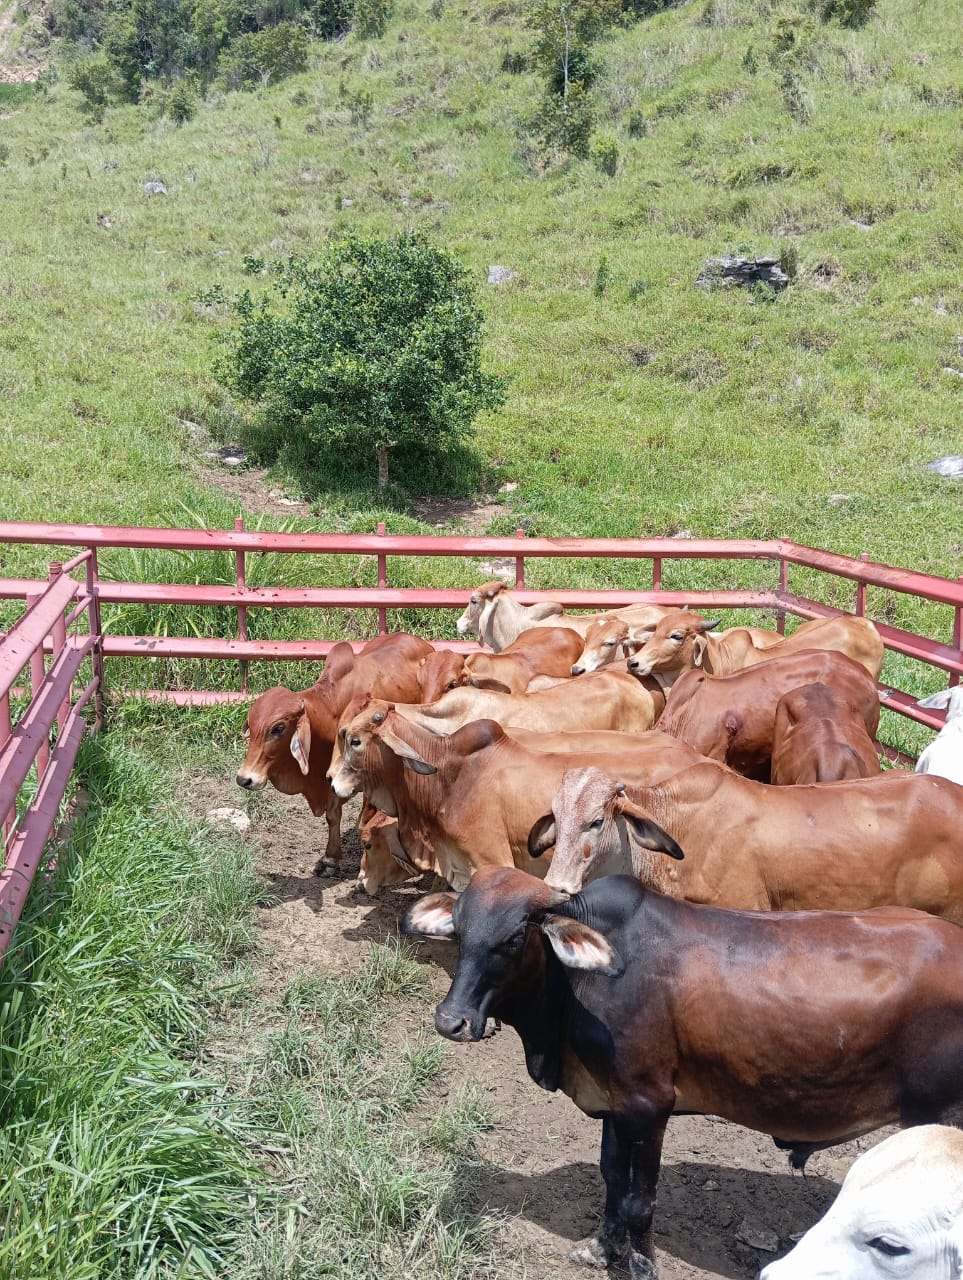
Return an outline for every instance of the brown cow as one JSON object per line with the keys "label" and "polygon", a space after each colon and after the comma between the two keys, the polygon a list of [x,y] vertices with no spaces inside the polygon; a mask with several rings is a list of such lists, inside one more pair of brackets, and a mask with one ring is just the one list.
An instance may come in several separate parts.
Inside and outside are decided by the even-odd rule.
{"label": "brown cow", "polygon": [[584,645],[582,637],[576,632],[565,627],[532,628],[520,634],[517,639],[497,654],[473,653],[464,660],[464,683],[480,688],[510,694],[523,694],[532,680],[539,676],[569,677],[573,664],[581,653]]}
{"label": "brown cow", "polygon": [[566,679],[551,688],[521,695],[511,695],[467,687],[451,691],[434,703],[425,705],[395,704],[399,715],[436,733],[450,734],[472,720],[493,719],[504,728],[540,731],[617,730],[624,732],[641,732],[652,728],[665,706],[665,696],[655,682],[636,679],[623,670],[609,668],[576,680]]}
{"label": "brown cow", "polygon": [[420,694],[418,701],[422,703],[433,703],[447,692],[461,686],[464,682],[463,678],[464,656],[450,650],[438,649],[419,660],[417,671],[417,676]]}
{"label": "brown cow", "polygon": [[728,675],[747,666],[806,649],[831,649],[845,653],[866,668],[875,681],[882,669],[884,647],[874,624],[866,618],[843,616],[806,622],[791,635],[762,649],[753,644],[751,629],[735,628],[717,637],[707,634],[718,624],[679,609],[660,621],[641,653],[628,660],[628,669],[639,675],[654,675],[668,687],[686,670],[697,666],[714,675]]}
{"label": "brown cow", "polygon": [[838,691],[840,702],[859,716],[864,736],[875,734],[881,710],[876,684],[863,667],[843,654],[832,650],[803,650],[797,653],[768,659],[726,676],[713,676],[698,668],[684,672],[672,685],[658,728],[679,738],[706,757],[724,763],[748,777],[769,782],[777,704],[782,696],[798,686],[820,681]]}
{"label": "brown cow", "polygon": [[894,1121],[908,1127],[958,1117],[963,1093],[963,929],[941,920],[901,909],[762,915],[700,907],[666,898],[625,877],[606,877],[571,899],[513,868],[484,868],[459,897],[447,892],[426,897],[409,910],[401,926],[405,932],[460,940],[459,962],[449,992],[435,1012],[436,1030],[454,1042],[476,1042],[494,1017],[515,1028],[523,1042],[528,1073],[543,1089],[565,1092],[586,1115],[603,1120],[600,1164],[607,1192],[599,1233],[573,1250],[573,1260],[604,1268],[628,1245],[630,1280],[657,1280],[652,1228],[665,1127],[673,1114],[714,1114],[773,1137],[800,1168],[812,1150],[849,1140]]}
{"label": "brown cow", "polygon": [[362,852],[357,886],[369,897],[375,897],[382,887],[400,884],[423,875],[426,869],[434,870],[433,859],[427,854],[421,853],[420,865],[410,860],[398,837],[398,819],[385,814],[367,804],[359,822],[359,834]]}
{"label": "brown cow", "polygon": [[775,716],[772,757],[772,782],[777,785],[819,783],[873,776],[881,772],[878,752],[860,709],[836,687],[816,681],[792,690],[780,699]]}
{"label": "brown cow", "polygon": [[618,750],[598,751],[598,735],[588,735],[589,746],[570,753],[536,751],[516,741],[491,720],[474,721],[450,736],[436,735],[401,718],[389,704],[374,701],[339,732],[340,763],[332,768],[332,788],[343,800],[361,790],[378,809],[399,818],[399,840],[413,862],[417,856],[415,845],[432,852],[440,873],[450,884],[461,888],[479,865],[518,865],[544,875],[545,862],[529,858],[526,842],[533,823],[548,807],[566,768],[593,763],[635,780],[661,780],[700,758],[684,744],[661,734],[615,735],[609,740]]}
{"label": "brown cow", "polygon": [[575,892],[595,865],[610,870],[613,859],[623,859],[619,869],[630,870],[626,860],[635,841],[650,850],[668,835],[686,855],[674,868],[670,892],[689,901],[748,910],[862,909],[891,904],[918,908],[963,924],[963,788],[946,780],[899,770],[863,779],[807,786],[773,787],[746,779],[714,762],[704,761],[652,785],[615,781],[615,771],[595,763],[608,777],[569,776],[529,835],[528,855],[555,848],[549,877],[553,886]]}
{"label": "brown cow", "polygon": [[413,702],[419,696],[418,661],[434,652],[429,642],[401,632],[372,639],[356,657],[349,643],[338,643],[330,652],[323,676],[311,689],[296,692],[279,686],[258,696],[247,714],[246,731],[249,741],[245,759],[235,778],[239,786],[251,791],[263,789],[269,781],[280,792],[291,795],[302,794],[315,816],[326,815],[328,826],[327,850],[315,869],[316,874],[336,869],[341,857],[341,800],[332,793],[326,774],[341,712],[353,698],[365,693]]}

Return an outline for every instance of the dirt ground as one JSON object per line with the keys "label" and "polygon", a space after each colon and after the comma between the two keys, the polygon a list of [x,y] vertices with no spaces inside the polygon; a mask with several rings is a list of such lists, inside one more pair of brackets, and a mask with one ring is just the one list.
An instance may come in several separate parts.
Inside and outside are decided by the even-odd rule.
{"label": "dirt ground", "polygon": [[[593,1229],[602,1205],[602,1184],[598,1166],[601,1124],[582,1115],[564,1095],[543,1092],[528,1078],[519,1037],[508,1027],[479,1044],[448,1046],[449,1071],[441,1090],[453,1093],[468,1080],[489,1096],[497,1120],[481,1138],[482,1164],[476,1200],[502,1219],[506,1267],[520,1259],[530,1280],[571,1280],[591,1274],[567,1260],[570,1247]],[[879,1137],[816,1154],[804,1177],[790,1173],[786,1157],[766,1138],[712,1117],[677,1117],[670,1122],[664,1152],[656,1226],[662,1280],[754,1277],[765,1262],[788,1251],[793,1238],[814,1222],[828,1206],[855,1155]],[[302,799],[269,792],[252,808],[253,824],[247,836],[259,846],[262,871],[277,902],[260,910],[266,983],[282,985],[298,970],[360,966],[367,944],[396,936],[398,919],[409,902],[432,886],[416,881],[370,900],[355,889],[360,849],[346,814],[344,870],[337,878],[317,879],[311,872],[323,842],[324,823],[312,818]],[[420,949],[438,999],[445,994],[457,953],[443,943],[423,943]],[[191,780],[190,791],[208,804],[244,808],[245,800],[229,777]],[[412,1035],[432,1028],[430,1009],[414,1006],[401,1019]]]}

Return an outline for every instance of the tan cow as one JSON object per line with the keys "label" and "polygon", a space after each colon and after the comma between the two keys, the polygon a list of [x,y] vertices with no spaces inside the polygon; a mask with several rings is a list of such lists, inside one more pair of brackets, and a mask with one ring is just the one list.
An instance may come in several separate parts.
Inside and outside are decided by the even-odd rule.
{"label": "tan cow", "polygon": [[332,788],[343,800],[361,790],[377,808],[399,818],[399,840],[411,858],[414,843],[430,850],[443,877],[456,888],[463,888],[478,865],[516,865],[544,875],[545,862],[528,857],[527,836],[536,818],[546,811],[564,772],[575,765],[596,763],[634,779],[661,780],[699,759],[689,747],[657,732],[620,738],[625,749],[607,752],[539,752],[518,743],[491,720],[474,721],[450,736],[437,736],[401,718],[389,704],[374,702],[356,717],[339,734],[342,757],[332,776]]}
{"label": "tan cow", "polygon": [[708,634],[717,624],[682,610],[677,610],[661,620],[639,654],[628,660],[628,669],[639,675],[654,675],[669,688],[685,670],[698,667],[714,675],[727,675],[751,665],[805,649],[831,649],[843,652],[866,668],[874,680],[878,679],[886,652],[875,625],[866,618],[845,616],[807,621],[791,635],[762,649],[754,645],[751,631],[746,628],[735,628],[718,637]]}
{"label": "tan cow", "polygon": [[558,602],[545,601],[529,606],[520,605],[502,581],[494,579],[473,591],[465,611],[456,623],[458,634],[474,636],[497,653],[509,645],[524,631],[534,626],[563,626],[572,628],[584,637],[596,625],[617,616],[625,619],[633,626],[646,626],[655,622],[669,610],[662,606],[648,605],[632,605],[601,613],[580,615],[567,613]]}
{"label": "tan cow", "polygon": [[428,642],[403,632],[372,639],[356,657],[350,645],[342,642],[331,649],[322,678],[310,689],[298,692],[277,686],[256,698],[248,713],[245,730],[249,740],[246,756],[236,776],[237,784],[248,791],[262,790],[269,782],[283,794],[303,795],[315,816],[326,815],[328,827],[327,850],[315,869],[316,874],[335,870],[342,854],[340,833],[341,801],[332,791],[326,775],[341,713],[352,699],[363,694],[414,701],[419,697],[418,663],[434,651]]}
{"label": "tan cow", "polygon": [[609,668],[574,680],[565,680],[551,688],[521,695],[510,695],[466,687],[451,691],[434,703],[425,705],[395,704],[399,715],[436,733],[449,734],[473,720],[492,719],[506,729],[525,729],[535,731],[615,730],[625,732],[642,732],[654,726],[666,703],[665,695],[654,681],[637,679],[621,669]]}
{"label": "tan cow", "polygon": [[419,850],[419,862],[412,861],[398,839],[398,820],[366,804],[359,823],[359,834],[362,852],[358,881],[358,885],[368,897],[376,897],[382,887],[400,884],[423,875],[426,870],[434,870],[434,863],[430,855]]}
{"label": "tan cow", "polygon": [[842,691],[820,682],[814,682],[800,687],[784,695],[778,703],[774,720],[771,780],[776,786],[827,782],[873,776],[881,772],[878,750],[860,711]]}
{"label": "tan cow", "polygon": [[460,686],[465,682],[463,678],[464,656],[452,651],[439,649],[423,657],[418,664],[417,675],[420,693],[419,703],[433,703],[447,692]]}
{"label": "tan cow", "polygon": [[[803,685],[819,682],[831,687],[838,697],[841,713],[859,716],[864,739],[876,732],[881,709],[876,685],[865,668],[843,654],[832,650],[804,650],[763,661],[726,676],[713,676],[696,667],[684,673],[673,683],[658,728],[679,738],[707,757],[728,765],[743,774],[761,781],[770,781],[777,707],[782,696]],[[830,779],[799,778],[806,781]]]}
{"label": "tan cow", "polygon": [[497,654],[473,653],[464,660],[463,682],[478,688],[513,694],[523,694],[530,682],[540,676],[569,677],[572,666],[582,651],[584,643],[579,633],[565,627],[553,626],[545,628],[532,628],[520,634],[517,639]]}
{"label": "tan cow", "polygon": [[625,859],[635,843],[651,851],[653,839],[671,837],[685,853],[667,890],[690,901],[749,910],[861,909],[885,905],[913,907],[963,923],[963,788],[943,779],[898,770],[870,778],[809,786],[775,787],[745,779],[715,762],[704,761],[652,785],[615,782],[613,772],[569,775],[530,834],[529,856],[555,847],[549,879],[554,887],[575,893],[595,866],[612,870],[612,860]]}

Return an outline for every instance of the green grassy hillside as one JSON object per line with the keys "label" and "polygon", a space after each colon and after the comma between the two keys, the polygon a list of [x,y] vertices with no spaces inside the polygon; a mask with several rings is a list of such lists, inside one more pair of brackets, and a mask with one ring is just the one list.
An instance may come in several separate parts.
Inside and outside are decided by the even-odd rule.
{"label": "green grassy hillside", "polygon": [[[958,210],[963,102],[955,43],[958,14],[950,0],[882,0],[862,30],[817,24],[788,93],[768,58],[783,6],[735,0],[688,4],[616,31],[598,46],[597,129],[618,138],[618,172],[608,177],[590,161],[546,156],[526,126],[542,91],[535,73],[506,71],[531,44],[521,5],[498,0],[400,0],[383,38],[316,45],[312,71],[256,93],[210,92],[195,119],[177,128],[151,104],[110,108],[100,124],[89,121],[63,78],[36,94],[0,84],[0,375],[4,517],[221,524],[237,514],[236,503],[198,478],[191,422],[224,441],[238,434],[237,411],[211,377],[212,337],[228,312],[216,299],[251,285],[244,258],[308,253],[330,233],[424,227],[461,257],[476,278],[487,317],[489,367],[512,378],[507,405],[477,427],[482,486],[517,480],[494,531],[525,527],[543,535],[778,535],[951,574],[963,572],[963,484],[927,472],[930,458],[963,451],[961,369],[963,220]],[[726,251],[781,252],[798,255],[798,282],[774,300],[744,291],[705,293],[692,284],[706,257]],[[292,455],[285,483],[308,497],[322,526],[368,526],[385,501],[345,485],[336,460],[319,458],[313,475]],[[397,512],[427,481],[411,469],[388,502]],[[518,272],[507,286],[484,284],[490,263]],[[150,178],[167,184],[167,197],[144,195]]]}

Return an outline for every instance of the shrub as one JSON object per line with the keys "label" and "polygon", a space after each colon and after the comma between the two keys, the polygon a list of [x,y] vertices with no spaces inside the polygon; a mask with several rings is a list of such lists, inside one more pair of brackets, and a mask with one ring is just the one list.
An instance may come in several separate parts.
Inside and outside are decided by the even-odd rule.
{"label": "shrub", "polygon": [[812,0],[812,6],[818,13],[823,22],[835,21],[844,27],[853,28],[863,27],[869,19],[875,6],[875,0]]}
{"label": "shrub", "polygon": [[546,93],[534,120],[534,127],[545,146],[557,148],[577,157],[584,158],[589,154],[590,141],[595,121],[595,109],[590,93],[581,83],[570,84],[567,96],[561,97],[553,93]]}
{"label": "shrub", "polygon": [[392,0],[353,0],[352,26],[357,35],[366,38],[377,37],[383,35],[392,12]]}
{"label": "shrub", "polygon": [[387,485],[389,453],[396,446],[429,442],[434,450],[463,438],[480,409],[497,407],[504,399],[504,383],[480,369],[482,317],[465,269],[449,253],[418,232],[389,241],[350,236],[330,244],[318,263],[292,258],[278,266],[275,283],[284,310],[273,310],[266,296],[257,302],[246,292],[234,304],[238,325],[225,336],[226,353],[218,368],[219,376],[241,395],[256,401],[286,435],[298,437],[320,461],[330,447],[376,453],[379,487]]}
{"label": "shrub", "polygon": [[593,291],[596,297],[603,297],[612,281],[612,273],[610,268],[607,254],[603,253],[600,255],[593,287]]}
{"label": "shrub", "polygon": [[113,92],[115,83],[113,68],[104,54],[94,54],[77,62],[70,67],[67,78],[69,86],[81,93],[84,99],[87,110],[97,118],[101,118]]}
{"label": "shrub", "polygon": [[630,114],[628,120],[628,133],[631,138],[637,138],[645,136],[648,132],[648,122],[644,112],[640,109],[635,109]]}
{"label": "shrub", "polygon": [[309,36],[302,26],[289,22],[284,22],[261,31],[242,34],[233,41],[222,58],[222,70],[225,83],[230,89],[248,89],[304,71],[307,66],[309,50]]}
{"label": "shrub", "polygon": [[174,122],[178,126],[193,119],[197,112],[198,106],[198,97],[192,85],[186,79],[182,79],[172,89],[167,102],[167,113]]}
{"label": "shrub", "polygon": [[615,176],[618,168],[619,156],[619,147],[617,138],[612,133],[604,133],[594,136],[591,145],[591,153],[593,161],[598,169],[609,176]]}

